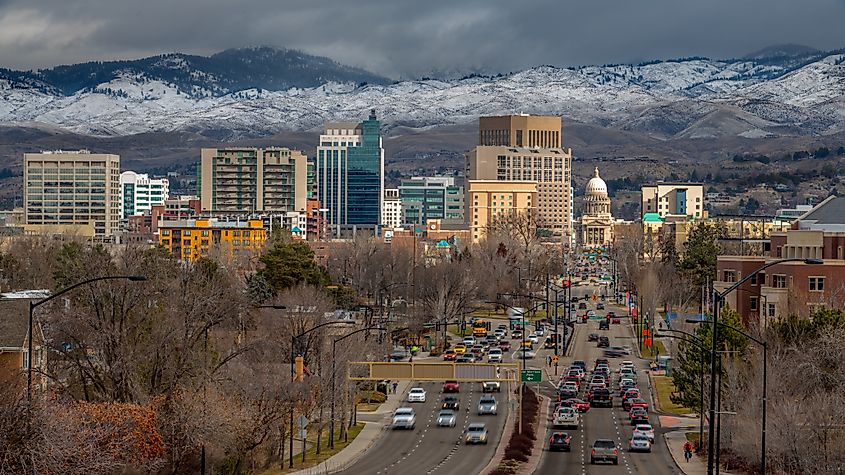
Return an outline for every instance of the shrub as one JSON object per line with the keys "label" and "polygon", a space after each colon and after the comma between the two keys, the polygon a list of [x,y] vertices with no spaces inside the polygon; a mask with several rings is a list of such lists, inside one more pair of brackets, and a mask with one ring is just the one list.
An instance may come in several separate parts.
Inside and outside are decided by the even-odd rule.
{"label": "shrub", "polygon": [[361,403],[365,402],[372,403],[384,403],[387,398],[386,394],[376,391],[360,391],[356,397],[356,403]]}

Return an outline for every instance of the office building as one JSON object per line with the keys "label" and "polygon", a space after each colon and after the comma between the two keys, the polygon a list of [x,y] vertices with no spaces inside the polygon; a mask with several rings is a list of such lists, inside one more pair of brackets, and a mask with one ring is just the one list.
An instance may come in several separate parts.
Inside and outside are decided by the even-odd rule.
{"label": "office building", "polygon": [[534,148],[561,148],[561,118],[554,116],[533,116],[526,114],[519,114],[515,115],[483,117],[479,118],[479,146],[498,146]]}
{"label": "office building", "polygon": [[546,229],[556,236],[566,236],[565,240],[569,241],[572,236],[572,223],[571,178],[572,160],[571,149],[551,148],[524,148],[509,146],[478,146],[467,155],[466,180],[531,181],[536,182],[537,200],[535,204],[537,211],[539,227]]}
{"label": "office building", "polygon": [[385,194],[383,200],[381,224],[386,228],[398,228],[401,224],[401,214],[402,210],[400,198],[400,189],[390,188],[385,190]]}
{"label": "office building", "polygon": [[95,154],[83,149],[80,151],[59,151],[24,154],[24,193],[25,229],[30,232],[76,233],[109,239],[120,229],[120,156],[112,154]]}
{"label": "office building", "polygon": [[594,177],[589,180],[585,189],[585,209],[581,219],[581,244],[587,248],[607,248],[613,243],[613,220],[611,212],[611,203],[605,181],[600,177],[598,167],[594,171]]}
{"label": "office building", "polygon": [[536,213],[538,199],[537,182],[532,181],[468,180],[467,185],[467,196],[468,210],[466,219],[470,229],[473,242],[479,242],[485,235],[489,227],[496,225],[497,221],[510,217],[523,214],[530,216]]}
{"label": "office building", "polygon": [[335,235],[339,235],[342,228],[356,227],[376,229],[381,224],[384,189],[384,154],[379,122],[373,109],[367,119],[360,123],[336,122],[326,123],[317,150],[316,168],[317,198],[327,210],[326,217],[329,226]]}
{"label": "office building", "polygon": [[703,204],[704,194],[703,183],[684,183],[658,182],[657,184],[643,185],[642,189],[641,215],[648,213],[656,213],[662,218],[669,216],[686,216],[692,219],[699,219],[708,217]]}
{"label": "office building", "polygon": [[204,219],[182,219],[161,221],[158,226],[159,230],[158,242],[163,247],[182,260],[189,261],[218,252],[225,256],[229,257],[254,254],[260,251],[267,238],[267,233],[263,221],[259,219],[240,221],[221,221],[216,218]]}
{"label": "office building", "polygon": [[308,179],[307,158],[301,151],[278,147],[264,149],[260,148],[226,148],[222,149],[204,148],[201,153],[201,160],[197,185],[200,198],[202,211],[217,215],[249,214],[253,213],[282,214],[291,211],[305,211],[308,194]]}
{"label": "office building", "polygon": [[464,191],[462,186],[456,186],[454,177],[436,176],[434,177],[414,177],[400,181],[399,194],[401,201],[401,225],[425,225],[430,220],[440,220],[447,223],[464,222]]}
{"label": "office building", "polygon": [[148,211],[154,206],[163,204],[169,195],[169,182],[167,178],[154,179],[150,179],[147,174],[141,174],[131,171],[125,171],[120,174],[121,199],[121,215],[124,220],[130,216],[143,214]]}

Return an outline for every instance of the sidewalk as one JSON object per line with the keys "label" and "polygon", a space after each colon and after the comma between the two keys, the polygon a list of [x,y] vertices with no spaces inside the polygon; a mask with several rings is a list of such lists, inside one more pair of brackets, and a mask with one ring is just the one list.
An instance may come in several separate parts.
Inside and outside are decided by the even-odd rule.
{"label": "sidewalk", "polygon": [[308,475],[327,474],[343,470],[356,462],[382,434],[387,425],[381,421],[387,418],[405,401],[406,395],[411,386],[412,381],[398,381],[397,392],[388,394],[386,402],[381,404],[375,412],[358,412],[358,422],[362,422],[366,425],[350,444],[335,455],[312,467],[295,472],[289,475]]}
{"label": "sidewalk", "polygon": [[[687,475],[701,475],[707,473],[707,462],[706,458],[694,454],[688,463],[684,460],[683,447],[686,439],[684,430],[677,430],[664,433],[664,438],[668,450],[681,472]],[[736,473],[721,468],[720,473],[727,474]]]}

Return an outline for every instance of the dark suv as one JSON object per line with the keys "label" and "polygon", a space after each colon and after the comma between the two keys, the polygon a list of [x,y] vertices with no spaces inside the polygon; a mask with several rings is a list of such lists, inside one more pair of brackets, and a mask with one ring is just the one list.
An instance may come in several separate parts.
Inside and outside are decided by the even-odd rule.
{"label": "dark suv", "polygon": [[598,348],[606,348],[610,346],[610,342],[608,337],[604,336],[600,336],[598,340],[597,345]]}
{"label": "dark suv", "polygon": [[597,388],[592,391],[592,395],[589,397],[590,407],[613,407],[612,400],[612,396],[609,389]]}

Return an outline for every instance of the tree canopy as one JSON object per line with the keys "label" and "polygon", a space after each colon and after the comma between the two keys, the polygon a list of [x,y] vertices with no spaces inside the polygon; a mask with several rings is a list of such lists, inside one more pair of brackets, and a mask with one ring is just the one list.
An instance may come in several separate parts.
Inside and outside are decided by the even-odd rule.
{"label": "tree canopy", "polygon": [[267,283],[274,293],[278,293],[302,283],[315,286],[324,286],[330,282],[329,275],[326,269],[315,261],[313,251],[307,243],[300,241],[277,239],[269,250],[259,258],[264,267],[258,271],[258,275]]}

